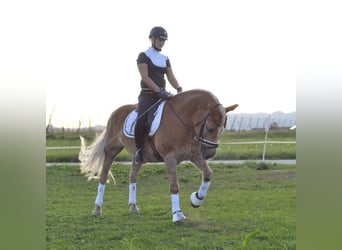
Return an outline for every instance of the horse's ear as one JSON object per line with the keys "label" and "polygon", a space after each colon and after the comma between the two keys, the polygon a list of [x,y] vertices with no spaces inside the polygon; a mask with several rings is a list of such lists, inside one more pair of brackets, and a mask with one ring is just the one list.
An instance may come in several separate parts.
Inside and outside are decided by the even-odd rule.
{"label": "horse's ear", "polygon": [[225,107],[225,113],[227,113],[227,112],[235,110],[239,105],[237,104],[235,104],[228,107]]}

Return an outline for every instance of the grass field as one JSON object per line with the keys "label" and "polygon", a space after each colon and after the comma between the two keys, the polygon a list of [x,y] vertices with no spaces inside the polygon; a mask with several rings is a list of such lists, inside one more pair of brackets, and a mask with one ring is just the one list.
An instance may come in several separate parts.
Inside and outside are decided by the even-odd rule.
{"label": "grass field", "polygon": [[103,208],[103,218],[95,218],[91,215],[97,190],[97,181],[88,182],[79,172],[79,168],[66,165],[47,167],[46,172],[46,249],[296,249],[296,166],[270,165],[268,170],[256,170],[254,162],[247,162],[239,165],[219,164],[210,164],[214,172],[209,191],[204,204],[198,209],[192,208],[189,203],[189,197],[191,193],[197,190],[201,180],[200,172],[190,164],[180,164],[178,173],[181,207],[187,219],[186,223],[179,225],[172,224],[170,195],[168,189],[168,182],[163,165],[147,165],[140,171],[137,187],[137,202],[141,213],[132,215],[128,213],[128,177],[129,167],[115,163],[112,170],[116,178],[117,185],[110,183],[106,185]]}

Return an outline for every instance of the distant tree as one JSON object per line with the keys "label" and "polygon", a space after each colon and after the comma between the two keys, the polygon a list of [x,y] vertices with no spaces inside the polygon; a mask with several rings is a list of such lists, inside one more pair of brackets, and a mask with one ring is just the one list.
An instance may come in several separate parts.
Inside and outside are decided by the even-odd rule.
{"label": "distant tree", "polygon": [[78,127],[76,133],[79,134],[81,128],[82,122],[82,120],[79,120]]}
{"label": "distant tree", "polygon": [[88,127],[88,131],[91,132],[92,131],[92,127],[91,127],[92,125],[92,121],[90,117],[89,118],[89,119],[88,123],[89,121]]}
{"label": "distant tree", "polygon": [[46,128],[46,132],[47,134],[50,128],[51,130],[51,134],[53,132],[52,129],[53,131],[52,126],[52,116],[54,112],[55,108],[55,106],[54,106],[50,114],[48,124]]}

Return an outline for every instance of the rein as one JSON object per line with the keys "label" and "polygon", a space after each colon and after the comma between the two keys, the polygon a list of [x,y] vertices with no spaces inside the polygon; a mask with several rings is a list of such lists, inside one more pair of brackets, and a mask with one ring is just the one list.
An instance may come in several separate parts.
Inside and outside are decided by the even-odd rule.
{"label": "rein", "polygon": [[[196,135],[195,131],[188,126],[187,126],[183,120],[179,115],[174,109],[172,105],[170,103],[166,103],[168,104],[170,108],[182,124],[186,129],[188,133],[191,132],[195,137],[195,138],[203,144],[207,146],[206,148],[216,148],[219,146],[219,142],[215,142],[208,140],[204,138],[204,128],[207,128],[207,130],[210,130],[207,125],[207,120],[210,115],[210,113],[208,112],[205,117],[205,118],[201,120],[194,125],[196,127],[201,124],[201,126],[199,136]],[[219,106],[223,104],[218,103],[213,106],[214,109]],[[217,122],[213,120],[214,122],[218,127],[222,125],[217,123]]]}

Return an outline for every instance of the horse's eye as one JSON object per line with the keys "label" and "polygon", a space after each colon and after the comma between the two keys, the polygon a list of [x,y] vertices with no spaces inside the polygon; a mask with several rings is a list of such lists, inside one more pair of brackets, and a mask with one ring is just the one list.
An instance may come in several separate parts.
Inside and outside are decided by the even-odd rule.
{"label": "horse's eye", "polygon": [[206,124],[206,128],[209,133],[212,133],[216,130],[210,127]]}

